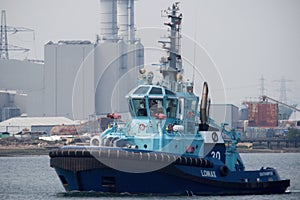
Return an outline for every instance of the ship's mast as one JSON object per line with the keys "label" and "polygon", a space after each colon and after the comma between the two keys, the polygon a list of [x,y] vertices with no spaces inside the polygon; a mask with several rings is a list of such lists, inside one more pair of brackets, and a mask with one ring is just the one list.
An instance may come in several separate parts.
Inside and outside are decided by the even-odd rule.
{"label": "ship's mast", "polygon": [[162,11],[162,15],[169,17],[170,21],[163,24],[169,27],[170,27],[170,33],[168,37],[169,41],[158,41],[163,45],[162,48],[166,50],[168,54],[168,57],[166,58],[163,57],[160,62],[161,64],[161,70],[160,70],[163,76],[164,83],[163,84],[168,87],[172,90],[176,90],[177,86],[177,84],[176,83],[181,81],[182,65],[182,63],[180,51],[180,45],[181,33],[180,35],[181,27],[182,15],[183,14],[179,13],[179,9],[178,2],[177,2],[172,5],[172,7]]}

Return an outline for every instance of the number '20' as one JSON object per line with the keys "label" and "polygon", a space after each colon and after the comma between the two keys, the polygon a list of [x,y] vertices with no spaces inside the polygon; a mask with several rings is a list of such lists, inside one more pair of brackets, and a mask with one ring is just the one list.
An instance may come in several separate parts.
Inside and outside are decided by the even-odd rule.
{"label": "number '20'", "polygon": [[212,151],[211,153],[211,157],[221,160],[221,153],[218,151]]}

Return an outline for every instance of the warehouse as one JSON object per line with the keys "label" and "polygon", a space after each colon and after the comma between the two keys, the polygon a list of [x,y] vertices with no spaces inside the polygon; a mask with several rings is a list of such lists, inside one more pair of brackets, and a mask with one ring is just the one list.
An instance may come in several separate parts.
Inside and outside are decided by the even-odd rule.
{"label": "warehouse", "polygon": [[61,125],[75,125],[74,121],[64,117],[15,117],[17,118],[13,118],[0,122],[0,132],[2,133],[6,132],[10,134],[10,135],[14,135],[21,132],[38,132],[45,133],[49,136],[50,131],[54,126]]}

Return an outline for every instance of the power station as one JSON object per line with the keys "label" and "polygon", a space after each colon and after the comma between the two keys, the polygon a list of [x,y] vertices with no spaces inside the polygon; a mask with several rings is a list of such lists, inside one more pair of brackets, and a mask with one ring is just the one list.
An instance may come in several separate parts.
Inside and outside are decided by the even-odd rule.
{"label": "power station", "polygon": [[[135,73],[138,69],[137,68],[144,65],[144,48],[139,39],[135,38],[134,9],[134,0],[100,0],[100,30],[97,39],[94,43],[90,41],[67,41],[63,40],[55,42],[49,41],[44,47],[44,63],[34,63],[27,60],[22,61],[18,60],[8,59],[8,47],[7,30],[6,25],[1,25],[1,55],[6,55],[1,57],[0,62],[0,102],[1,120],[3,120],[24,113],[28,116],[33,117],[39,117],[43,116],[47,117],[62,116],[78,120],[88,119],[90,115],[95,114],[99,115],[111,112],[126,112],[127,106],[124,95],[136,84],[135,77]],[[2,19],[2,24],[6,24],[5,19]],[[8,116],[11,109],[11,116]]]}

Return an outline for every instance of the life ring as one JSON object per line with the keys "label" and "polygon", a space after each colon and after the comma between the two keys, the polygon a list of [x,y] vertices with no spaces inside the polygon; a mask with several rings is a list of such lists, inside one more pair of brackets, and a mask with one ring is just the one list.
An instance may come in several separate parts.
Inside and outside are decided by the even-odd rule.
{"label": "life ring", "polygon": [[146,127],[146,125],[144,124],[139,124],[139,129],[142,131],[144,131]]}

